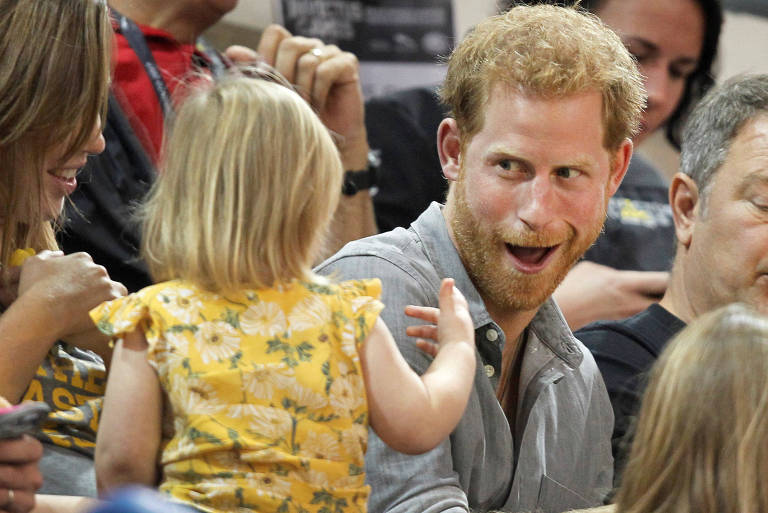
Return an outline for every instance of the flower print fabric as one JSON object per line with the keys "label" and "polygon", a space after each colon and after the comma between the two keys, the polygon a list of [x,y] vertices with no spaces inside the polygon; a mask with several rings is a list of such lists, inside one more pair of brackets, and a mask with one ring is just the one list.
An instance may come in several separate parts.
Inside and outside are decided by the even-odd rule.
{"label": "flower print fabric", "polygon": [[364,457],[367,441],[368,411],[358,351],[383,307],[379,300],[381,285],[378,279],[335,284],[296,282],[269,289],[247,290],[231,294],[213,294],[181,280],[162,283],[95,308],[90,314],[103,332],[116,337],[140,328],[149,343],[148,357],[168,398],[173,420],[171,433],[164,433],[161,458],[164,476],[160,489],[176,500],[190,504],[203,511],[247,511],[294,513],[365,511],[369,489],[364,483]]}

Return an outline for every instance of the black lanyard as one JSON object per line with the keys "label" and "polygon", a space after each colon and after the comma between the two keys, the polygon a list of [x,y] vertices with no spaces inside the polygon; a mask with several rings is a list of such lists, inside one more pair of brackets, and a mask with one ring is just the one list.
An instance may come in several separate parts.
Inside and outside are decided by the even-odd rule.
{"label": "black lanyard", "polygon": [[[153,56],[142,31],[134,22],[112,8],[111,11],[118,24],[118,31],[124,36],[142,64],[150,80],[162,109],[163,116],[166,117],[173,112],[171,94]],[[205,55],[206,60],[200,58],[198,64],[208,67],[215,76],[220,76],[227,67],[224,61],[217,51],[206,41],[202,37],[197,39],[197,47]]]}

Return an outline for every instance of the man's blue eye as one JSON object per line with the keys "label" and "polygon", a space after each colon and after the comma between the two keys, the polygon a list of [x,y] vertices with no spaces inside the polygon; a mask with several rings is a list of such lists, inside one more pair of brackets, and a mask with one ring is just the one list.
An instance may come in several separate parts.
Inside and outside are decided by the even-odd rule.
{"label": "man's blue eye", "polygon": [[578,176],[581,172],[576,169],[568,167],[557,168],[557,175],[562,178],[574,178]]}

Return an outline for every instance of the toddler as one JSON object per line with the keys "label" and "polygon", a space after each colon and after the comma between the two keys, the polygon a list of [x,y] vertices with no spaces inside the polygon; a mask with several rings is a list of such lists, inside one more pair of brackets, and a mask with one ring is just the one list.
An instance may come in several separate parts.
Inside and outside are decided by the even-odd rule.
{"label": "toddler", "polygon": [[364,458],[369,424],[381,439],[402,453],[427,452],[446,438],[461,418],[472,387],[475,364],[474,334],[466,300],[447,278],[440,289],[440,309],[410,306],[406,313],[427,323],[410,329],[420,347],[436,358],[421,378],[408,367],[379,314],[380,281],[372,280],[333,283],[310,270],[338,202],[343,173],[337,150],[326,128],[303,100],[289,88],[261,79],[235,75],[202,86],[182,103],[166,143],[163,171],[144,209],[144,255],[158,284],[95,309],[90,313],[100,329],[116,340],[96,449],[97,480],[102,492],[128,482],[157,486],[173,499],[203,511],[316,512],[365,512],[368,490],[364,483]]}

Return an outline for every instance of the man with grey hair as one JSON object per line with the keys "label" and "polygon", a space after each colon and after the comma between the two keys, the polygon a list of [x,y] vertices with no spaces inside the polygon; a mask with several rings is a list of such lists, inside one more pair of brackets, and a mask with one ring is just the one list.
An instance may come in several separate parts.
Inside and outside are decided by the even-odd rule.
{"label": "man with grey hair", "polygon": [[680,172],[672,179],[669,194],[676,229],[677,247],[669,286],[662,300],[635,316],[621,321],[598,322],[577,331],[576,335],[593,353],[606,383],[615,413],[614,454],[618,471],[629,441],[625,435],[637,411],[644,388],[643,377],[672,337],[695,318],[720,306],[739,300],[768,314],[768,74],[734,78],[708,94],[691,114],[683,134]]}

